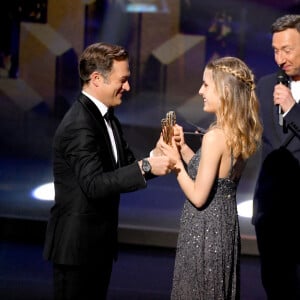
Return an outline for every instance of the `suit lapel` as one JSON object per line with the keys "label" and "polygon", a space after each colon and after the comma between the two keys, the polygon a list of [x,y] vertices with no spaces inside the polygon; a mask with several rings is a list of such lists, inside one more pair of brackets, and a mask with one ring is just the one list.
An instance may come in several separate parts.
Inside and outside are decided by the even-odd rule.
{"label": "suit lapel", "polygon": [[117,125],[117,120],[115,116],[111,121],[111,124],[114,135],[117,148],[118,154],[118,162],[119,166],[122,166],[124,163],[124,154],[122,145],[122,141],[120,135],[120,131]]}
{"label": "suit lapel", "polygon": [[78,100],[89,113],[91,117],[95,122],[95,124],[98,129],[98,130],[102,132],[105,139],[105,143],[108,148],[109,148],[109,152],[111,157],[111,159],[114,163],[115,167],[117,166],[115,162],[115,157],[114,159],[113,151],[110,140],[109,136],[104,119],[99,110],[93,102],[87,97],[83,94],[81,93]]}

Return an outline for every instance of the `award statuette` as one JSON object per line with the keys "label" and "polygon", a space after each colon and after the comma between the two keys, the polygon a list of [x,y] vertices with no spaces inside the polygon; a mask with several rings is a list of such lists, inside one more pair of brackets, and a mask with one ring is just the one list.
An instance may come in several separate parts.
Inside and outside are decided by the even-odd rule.
{"label": "award statuette", "polygon": [[171,145],[172,143],[173,131],[173,127],[176,123],[176,115],[174,111],[169,111],[168,113],[167,111],[166,117],[161,120],[161,125],[163,137],[163,139],[167,144]]}

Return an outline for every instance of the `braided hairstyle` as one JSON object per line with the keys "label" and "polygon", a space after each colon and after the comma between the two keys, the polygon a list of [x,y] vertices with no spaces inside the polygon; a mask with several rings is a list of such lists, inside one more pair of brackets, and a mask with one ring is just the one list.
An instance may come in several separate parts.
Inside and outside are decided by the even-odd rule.
{"label": "braided hairstyle", "polygon": [[256,152],[261,142],[262,126],[259,116],[259,105],[255,90],[254,75],[247,65],[241,60],[235,57],[223,57],[212,61],[207,64],[206,68],[212,71],[212,76],[216,90],[220,97],[221,104],[216,114],[216,121],[210,127],[218,127],[223,129],[227,138],[227,145],[233,152],[234,157],[246,159]]}

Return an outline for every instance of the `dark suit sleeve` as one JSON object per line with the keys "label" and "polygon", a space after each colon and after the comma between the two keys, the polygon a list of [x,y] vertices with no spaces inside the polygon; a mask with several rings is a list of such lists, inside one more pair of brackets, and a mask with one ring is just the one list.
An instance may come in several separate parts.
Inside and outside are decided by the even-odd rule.
{"label": "dark suit sleeve", "polygon": [[287,114],[284,118],[285,122],[286,120],[287,127],[291,130],[293,134],[299,138],[300,138],[300,104],[298,103],[297,102]]}
{"label": "dark suit sleeve", "polygon": [[[56,178],[69,176],[69,183],[74,182],[74,189],[79,184],[81,189],[86,196],[91,199],[96,199],[119,194],[123,192],[129,192],[146,187],[146,182],[136,161],[134,161],[123,167],[116,169],[110,145],[108,136],[105,132],[105,127],[102,132],[93,126],[93,122],[81,121],[79,114],[76,121],[69,126],[65,127],[61,134],[56,137],[55,148],[55,166]],[[70,174],[58,174],[63,171]],[[131,156],[129,161],[134,159]]]}

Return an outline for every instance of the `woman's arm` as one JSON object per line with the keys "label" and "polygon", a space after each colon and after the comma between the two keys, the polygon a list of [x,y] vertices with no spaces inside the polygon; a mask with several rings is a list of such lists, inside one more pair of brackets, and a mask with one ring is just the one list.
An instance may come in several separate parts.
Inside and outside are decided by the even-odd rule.
{"label": "woman's arm", "polygon": [[[219,173],[221,159],[226,147],[225,140],[222,130],[216,129],[208,132],[203,138],[201,152],[201,157],[196,178],[195,180],[191,179],[186,170],[180,157],[175,145],[175,140],[172,147],[163,143],[161,145],[161,150],[167,155],[177,160],[176,161],[175,171],[177,175],[177,180],[182,190],[189,201],[198,208],[202,207],[206,202],[210,193],[215,180]],[[178,154],[175,154],[177,150]]]}

